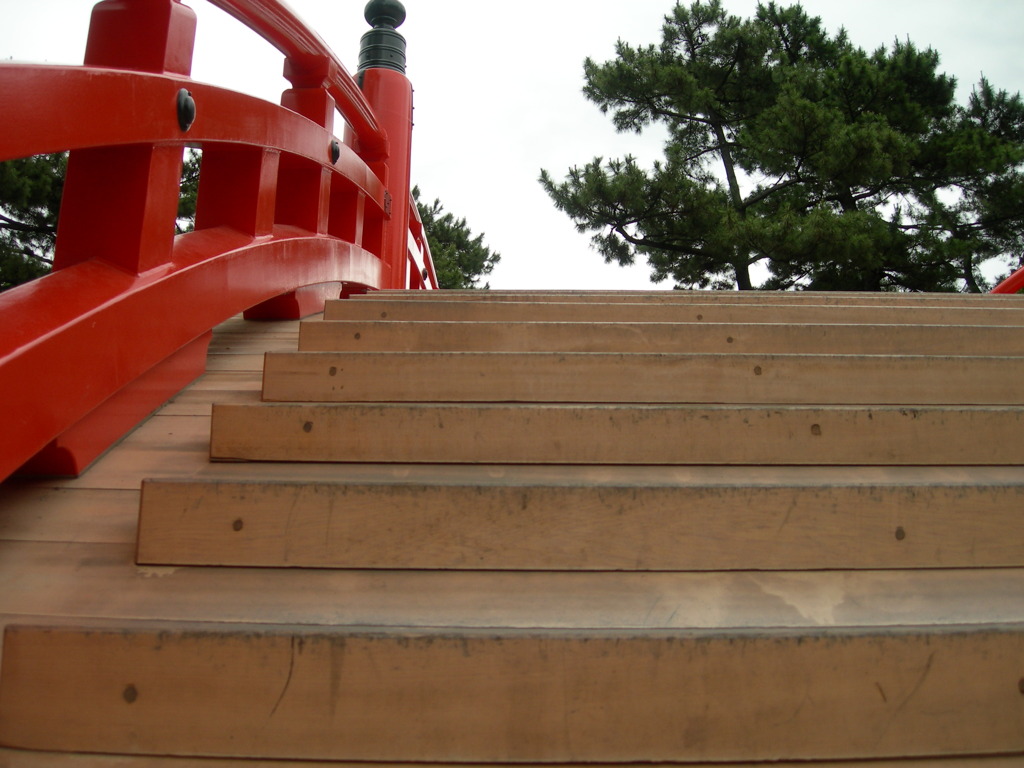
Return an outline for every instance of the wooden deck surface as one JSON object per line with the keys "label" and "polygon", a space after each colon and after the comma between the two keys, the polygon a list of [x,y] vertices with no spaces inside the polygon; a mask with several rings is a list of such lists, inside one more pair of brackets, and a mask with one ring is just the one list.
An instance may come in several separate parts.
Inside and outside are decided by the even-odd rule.
{"label": "wooden deck surface", "polygon": [[[471,487],[524,484],[558,486],[564,482],[559,467],[526,465],[450,466],[423,464],[261,464],[209,462],[212,404],[247,404],[259,401],[264,353],[297,350],[299,323],[249,323],[237,318],[215,330],[207,374],[156,413],[78,479],[12,480],[0,486],[0,625],[112,629],[137,626],[143,630],[230,624],[317,630],[444,632],[448,629],[491,630],[570,637],[579,630],[618,632],[653,629],[711,636],[738,629],[770,636],[826,637],[833,628],[905,633],[940,625],[984,633],[1019,627],[1024,620],[1024,567],[823,570],[621,571],[360,570],[356,569],[148,566],[136,564],[140,488],[145,480],[259,479],[268,483],[329,483],[423,485],[440,480]],[[770,488],[822,484],[858,489],[939,481],[952,489],[984,481],[1018,495],[1024,487],[1024,466],[866,467],[593,466],[575,468],[574,478],[618,489],[644,483],[656,473],[659,482],[692,487],[728,486],[736,479]],[[234,761],[80,757],[68,766],[221,766]],[[53,756],[0,749],[0,767],[66,765]],[[921,765],[961,768],[977,761],[931,760]],[[1020,757],[985,759],[984,765],[1021,765]],[[971,554],[958,552],[958,566],[969,564]],[[1020,548],[1015,537],[1006,546]]]}
{"label": "wooden deck surface", "polygon": [[[295,350],[299,323],[248,323],[238,319],[219,327],[211,346],[208,373],[149,419],[77,479],[10,481],[0,487],[0,621],[59,623],[113,620],[374,626],[685,628],[708,630],[737,627],[911,626],[956,619],[958,623],[984,625],[1020,622],[1024,617],[1024,568],[989,568],[968,573],[954,569],[828,571],[624,572],[610,575],[574,572],[418,571],[157,567],[135,565],[140,487],[145,479],[253,478],[253,464],[209,462],[211,403],[245,403],[258,401],[264,351]],[[829,482],[857,487],[916,483],[941,477],[944,484],[975,483],[979,475],[1013,490],[1024,485],[1023,467],[944,468],[892,467],[600,467],[575,469],[595,485],[624,486],[652,477],[682,485],[728,485],[734,478],[771,486]],[[257,475],[265,481],[424,484],[440,479],[472,486],[487,482],[560,484],[558,466],[466,466],[339,464],[260,464]]]}

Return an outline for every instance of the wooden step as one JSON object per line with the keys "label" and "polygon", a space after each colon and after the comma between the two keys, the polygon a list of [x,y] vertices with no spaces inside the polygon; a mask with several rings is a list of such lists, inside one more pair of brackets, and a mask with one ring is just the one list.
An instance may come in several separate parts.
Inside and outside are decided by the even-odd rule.
{"label": "wooden step", "polygon": [[[0,766],[27,768],[228,768],[243,764],[278,766],[538,765],[771,765],[875,768],[1021,765],[1024,752],[1024,521],[1024,435],[1021,406],[661,405],[370,403],[256,403],[256,345],[224,336],[217,373],[138,430],[91,472],[87,504],[67,500],[82,481],[20,488],[0,498],[0,626],[7,628],[0,678]],[[901,335],[931,338],[944,377],[969,358],[1001,356],[1011,339],[997,326],[877,325],[866,348],[854,349],[861,328],[805,323],[783,343],[803,344],[818,331],[869,366],[887,343],[900,355]],[[674,334],[726,349],[592,348],[602,352],[670,352],[681,359],[762,360],[759,387],[771,373],[763,361],[830,366],[835,349],[773,349],[737,346],[777,338],[781,327],[700,323],[655,323],[666,345]],[[502,324],[388,322],[362,324],[367,330],[454,327],[479,340]],[[876,302],[948,312],[946,298]],[[351,358],[385,368],[389,356],[339,355],[335,381]],[[644,339],[650,324],[631,321],[607,333]],[[247,463],[265,452],[328,463]],[[137,542],[130,523],[143,473],[159,478],[143,486]],[[575,321],[556,333],[585,335],[613,325]],[[548,324],[530,322],[508,329],[510,334],[550,335]],[[977,386],[966,377],[933,385],[963,395]],[[844,383],[805,380],[808,398]],[[445,394],[439,382],[420,381],[419,397]],[[208,450],[243,461],[206,463]],[[406,356],[394,377],[429,375],[406,367]],[[40,495],[60,502],[24,512]],[[476,356],[492,380],[494,356]],[[985,355],[971,349],[984,338],[996,345]]]}
{"label": "wooden step", "polygon": [[1024,633],[1013,627],[808,631],[771,630],[730,633],[585,629],[571,631],[488,629],[476,633],[445,628],[392,629],[156,624],[103,627],[12,626],[5,633],[0,702],[0,742],[15,748],[187,756],[374,761],[492,762],[608,762],[851,759],[1017,753],[1024,749],[1021,667]]}
{"label": "wooden step", "polygon": [[441,484],[442,472],[435,483],[384,484],[215,479],[145,482],[140,510],[137,559],[139,564],[386,569],[654,570],[667,571],[1024,567],[1024,484],[843,484],[843,475],[811,474],[800,484],[692,484],[641,483],[613,485],[524,485],[480,475],[457,484]]}
{"label": "wooden step", "polygon": [[[408,768],[408,764],[386,763],[363,763],[339,761],[304,761],[219,758],[186,758],[97,754],[76,754],[6,749],[0,747],[0,765],[4,768]],[[909,763],[912,768],[1020,768],[1021,758],[1013,756],[974,756],[966,758],[934,758],[916,759]],[[772,768],[907,768],[907,761],[823,761],[777,762],[772,764]],[[690,763],[687,768],[764,768],[764,763]],[[633,763],[605,763],[606,768],[635,768]],[[440,763],[433,768],[466,768],[466,764]],[[584,768],[581,764],[565,768]]]}
{"label": "wooden step", "polygon": [[450,353],[301,352],[266,354],[262,395],[265,401],[330,402],[465,402],[631,403],[722,403],[939,405],[944,404],[1024,404],[1024,358],[966,357],[722,354],[700,355],[625,353]]}
{"label": "wooden step", "polygon": [[221,460],[511,464],[522,463],[585,464],[944,465],[1015,465],[1024,462],[1024,409],[1019,407],[769,406],[665,406],[453,404],[264,404],[216,404],[212,412],[211,458]]}
{"label": "wooden step", "polygon": [[324,320],[399,320],[480,322],[540,321],[551,322],[664,322],[839,324],[984,325],[1024,326],[1024,304],[995,302],[973,303],[967,306],[870,305],[801,304],[785,305],[738,303],[681,304],[677,303],[517,302],[378,299],[367,298],[357,301],[346,300],[327,302]]}
{"label": "wooden step", "polygon": [[753,304],[779,305],[802,304],[864,306],[891,305],[934,306],[983,306],[995,304],[1024,306],[1024,296],[1004,294],[984,294],[885,292],[743,291],[711,290],[531,290],[469,289],[465,290],[422,291],[382,290],[349,297],[353,301],[381,300],[438,301],[566,302],[586,303]]}
{"label": "wooden step", "polygon": [[795,354],[852,354],[966,356],[1024,356],[1024,334],[1012,326],[874,325],[672,323],[475,322],[429,321],[332,321],[314,320],[300,324],[299,350],[308,351],[525,352],[722,353]]}
{"label": "wooden step", "polygon": [[[104,618],[115,629],[134,621],[247,623],[352,627],[444,627],[477,631],[492,627],[565,629],[592,628],[703,630],[724,633],[784,628],[822,630],[913,626],[925,631],[944,626],[1018,625],[1024,612],[1024,568],[783,571],[622,571],[358,570],[353,569],[140,567],[135,561],[135,544],[57,542],[0,542],[5,567],[2,624],[60,620],[78,625]],[[904,540],[910,547],[922,531],[909,530]]]}

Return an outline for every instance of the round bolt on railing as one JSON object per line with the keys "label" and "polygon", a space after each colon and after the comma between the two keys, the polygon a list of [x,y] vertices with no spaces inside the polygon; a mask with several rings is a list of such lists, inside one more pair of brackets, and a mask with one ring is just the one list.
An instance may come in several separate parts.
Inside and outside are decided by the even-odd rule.
{"label": "round bolt on railing", "polygon": [[178,91],[177,98],[177,116],[179,126],[183,132],[188,132],[195,120],[196,116],[196,104],[192,95],[188,90],[184,88]]}

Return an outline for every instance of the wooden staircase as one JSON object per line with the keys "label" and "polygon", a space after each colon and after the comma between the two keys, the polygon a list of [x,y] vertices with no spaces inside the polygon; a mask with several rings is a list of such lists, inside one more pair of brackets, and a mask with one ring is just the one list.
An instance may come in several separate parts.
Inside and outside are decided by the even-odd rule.
{"label": "wooden staircase", "polygon": [[339,300],[301,327],[298,352],[267,353],[261,396],[237,396],[213,405],[208,470],[147,480],[142,487],[135,568],[158,576],[131,585],[132,619],[95,610],[95,620],[7,621],[0,692],[0,766],[66,765],[60,753],[99,753],[123,766],[232,764],[235,760],[411,763],[749,763],[767,761],[910,761],[925,766],[1022,765],[1024,734],[1024,301],[1015,297],[918,295],[663,293],[395,293]]}

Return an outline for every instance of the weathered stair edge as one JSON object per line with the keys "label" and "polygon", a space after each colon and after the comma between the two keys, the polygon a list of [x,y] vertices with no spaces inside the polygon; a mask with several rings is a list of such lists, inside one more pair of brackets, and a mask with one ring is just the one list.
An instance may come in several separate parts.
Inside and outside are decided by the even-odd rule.
{"label": "weathered stair edge", "polygon": [[970,325],[963,326],[890,324],[824,324],[732,323],[479,321],[471,323],[444,320],[430,321],[373,320],[329,321],[319,319],[304,321],[300,327],[299,350],[305,352],[403,351],[408,352],[607,352],[801,354],[878,354],[984,356],[1024,356],[1024,336],[1017,326]]}
{"label": "weathered stair edge", "polygon": [[1024,305],[1024,297],[1012,294],[977,294],[910,292],[782,291],[678,290],[588,290],[554,289],[527,290],[515,289],[480,289],[445,290],[439,294],[427,291],[386,289],[352,296],[348,299],[356,302],[388,300],[419,301],[437,301],[440,296],[446,301],[477,301],[535,303],[540,302],[567,303],[572,302],[698,304],[761,304],[777,306],[800,304],[862,306],[890,305],[925,306]]}
{"label": "weathered stair edge", "polygon": [[804,485],[527,485],[488,483],[482,477],[475,485],[443,484],[443,469],[435,484],[396,484],[216,480],[148,481],[142,486],[137,559],[140,564],[389,569],[649,570],[676,571],[1012,567],[1024,565],[1024,485],[962,484],[840,485],[844,480],[817,473],[824,486]]}
{"label": "weathered stair edge", "polygon": [[374,630],[225,626],[138,626],[118,628],[7,627],[0,695],[0,740],[14,747],[144,754],[391,761],[515,762],[730,761],[796,759],[846,759],[1010,753],[1024,751],[1022,658],[1024,637],[1020,626],[877,631],[708,633],[665,631],[526,631]]}
{"label": "weathered stair edge", "polygon": [[1024,407],[771,406],[559,405],[487,404],[215,404],[212,412],[211,459],[226,460],[400,463],[536,464],[855,465],[1019,465],[1024,462]]}
{"label": "weathered stair edge", "polygon": [[953,404],[976,405],[1024,404],[1024,357],[962,357],[846,355],[547,353],[296,352],[266,354],[262,400],[270,402],[489,402],[686,404],[697,403],[741,404],[938,405]]}
{"label": "weathered stair edge", "polygon": [[493,322],[505,321],[606,322],[777,323],[868,324],[953,325],[1024,325],[1024,302],[980,302],[962,306],[799,304],[788,305],[721,303],[712,304],[537,302],[497,302],[475,301],[449,302],[442,299],[412,301],[368,298],[360,301],[350,300],[327,302],[323,320],[371,320]]}
{"label": "weathered stair edge", "polygon": [[[99,754],[75,754],[8,749],[0,746],[0,768],[409,768],[409,763],[285,760],[269,760],[246,758],[188,758]],[[918,758],[913,761],[912,768],[1019,768],[1024,762],[1024,758],[1016,756],[974,756],[965,758]],[[896,760],[871,760],[865,761],[771,762],[772,768],[907,768],[907,762]],[[433,768],[494,768],[488,765],[468,763],[434,763]],[[685,764],[686,768],[726,768],[722,763],[689,762]],[[728,768],[764,768],[765,763],[728,763]],[[681,768],[679,763],[649,763],[647,768]],[[606,768],[635,768],[635,763],[608,763]],[[587,768],[588,764],[563,764],[562,768]]]}

